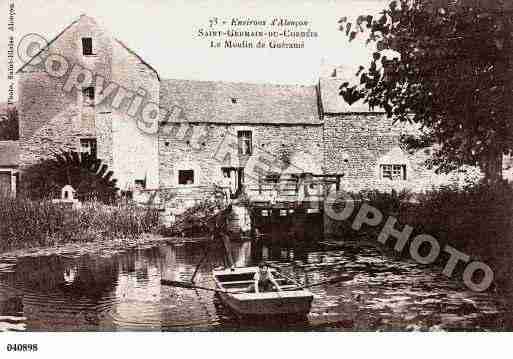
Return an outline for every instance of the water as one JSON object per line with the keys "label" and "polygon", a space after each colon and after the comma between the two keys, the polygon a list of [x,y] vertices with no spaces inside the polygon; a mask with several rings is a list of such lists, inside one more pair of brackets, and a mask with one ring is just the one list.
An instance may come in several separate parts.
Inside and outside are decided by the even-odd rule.
{"label": "water", "polygon": [[[205,252],[205,245],[201,243],[185,243],[151,245],[123,250],[101,250],[95,254],[68,253],[64,255],[31,256],[0,262],[0,330],[27,331],[116,331],[120,330],[169,331],[296,330],[498,330],[505,329],[505,315],[498,299],[489,293],[475,293],[468,290],[456,280],[447,279],[436,269],[392,259],[369,247],[328,250],[313,246],[242,242],[234,246],[234,258],[240,266],[266,259],[280,267],[287,274],[302,282],[314,283],[337,275],[349,273],[354,275],[352,280],[334,285],[313,287],[314,299],[311,312],[306,320],[299,322],[283,322],[249,323],[239,320],[225,308],[214,293],[161,286],[160,279],[188,280]],[[214,286],[209,274],[211,269],[223,263],[222,249],[210,247],[207,259],[198,271],[197,282],[204,286]]]}

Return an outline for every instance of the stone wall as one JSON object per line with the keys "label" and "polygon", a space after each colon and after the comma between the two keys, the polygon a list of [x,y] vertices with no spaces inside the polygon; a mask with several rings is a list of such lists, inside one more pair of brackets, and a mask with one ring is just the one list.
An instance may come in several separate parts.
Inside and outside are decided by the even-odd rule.
{"label": "stone wall", "polygon": [[[269,160],[275,160],[286,168],[291,161],[293,169],[289,172],[322,172],[321,166],[323,150],[322,143],[322,125],[246,125],[242,126],[234,125],[202,124],[187,125],[169,124],[160,129],[159,141],[160,186],[165,187],[173,187],[178,186],[178,169],[195,169],[195,186],[208,186],[220,180],[222,175],[221,167],[246,167],[246,185],[252,185],[259,179],[251,178],[250,166],[264,168]],[[238,155],[237,148],[237,131],[252,131],[252,144],[254,156],[250,158]],[[265,157],[265,161],[255,164],[255,160]]]}
{"label": "stone wall", "polygon": [[[140,121],[142,105],[134,116],[129,115],[129,107],[132,102],[128,100],[122,103],[120,107],[112,112],[113,149],[112,153],[114,161],[114,172],[118,179],[118,185],[123,189],[130,189],[135,180],[145,180],[147,188],[157,188],[159,183],[158,176],[158,135],[156,128],[160,118],[155,118],[155,130],[148,128]],[[138,93],[144,96],[144,103],[159,103],[160,82],[156,72],[143,63],[135,54],[129,51],[118,42],[114,42],[113,47],[113,67],[112,71],[113,81],[132,93]]]}
{"label": "stone wall", "polygon": [[[102,122],[105,117],[97,116],[97,112],[105,112],[101,106],[96,107],[96,114],[89,108],[83,108],[82,90],[74,88],[67,92],[65,85],[69,74],[74,66],[78,65],[104,77],[110,80],[111,56],[112,51],[110,36],[98,26],[95,21],[90,18],[83,16],[71,25],[45,50],[43,59],[50,55],[59,55],[66,59],[68,66],[68,73],[61,77],[52,77],[47,74],[43,63],[36,64],[32,62],[23,67],[18,74],[20,130],[20,158],[21,166],[30,165],[61,150],[78,150],[80,145],[80,138],[96,138],[98,134],[98,129],[109,129],[109,125]],[[111,145],[111,141],[105,140],[110,135],[102,135],[102,140],[98,142],[98,152],[100,157],[110,164],[111,159],[108,153],[112,152],[111,148],[103,148]],[[92,37],[95,55],[86,57],[82,55],[81,37]]]}
{"label": "stone wall", "polygon": [[[79,150],[81,138],[97,138],[97,156],[104,161],[114,173],[120,187],[124,188],[133,186],[134,179],[146,179],[148,185],[154,187],[158,185],[158,158],[157,135],[140,130],[135,120],[126,114],[136,92],[144,94],[145,100],[158,103],[160,83],[157,73],[147,65],[132,51],[128,49],[104,30],[92,19],[86,16],[82,16],[55,39],[46,50],[44,58],[49,54],[57,54],[65,58],[69,66],[68,72],[63,77],[52,77],[47,74],[43,65],[29,64],[19,72],[20,161],[22,167],[32,164],[61,150]],[[96,106],[92,108],[83,105],[82,89],[73,87],[70,91],[66,91],[66,82],[75,65],[90,70],[93,75],[93,84],[96,89]],[[93,37],[93,55],[87,56],[82,55],[82,37]],[[103,78],[103,89],[113,82],[117,89],[100,101],[101,87],[98,81],[99,77]],[[132,94],[125,99],[120,106],[111,106],[120,88]]]}
{"label": "stone wall", "polygon": [[[399,141],[402,134],[414,134],[419,132],[413,125],[397,123],[393,124],[391,119],[387,118],[385,114],[373,113],[349,114],[325,115],[324,120],[324,143],[325,147],[324,164],[327,173],[344,173],[345,177],[342,181],[342,188],[349,191],[358,191],[364,189],[378,189],[384,191],[409,189],[418,192],[438,187],[444,184],[464,182],[466,174],[456,173],[449,175],[437,175],[433,170],[426,167],[425,162],[431,155],[431,149],[422,150],[415,152],[407,152]],[[391,164],[393,163],[406,165],[406,180],[393,181],[381,178],[380,169],[380,164]]]}
{"label": "stone wall", "polygon": [[25,73],[20,75],[19,85],[20,131],[20,167],[24,167],[37,162],[61,150],[78,150],[80,143],[80,138],[87,138],[96,137],[96,130],[90,126],[83,127],[80,115],[80,107],[71,96],[66,96],[59,87],[59,83],[44,73]]}

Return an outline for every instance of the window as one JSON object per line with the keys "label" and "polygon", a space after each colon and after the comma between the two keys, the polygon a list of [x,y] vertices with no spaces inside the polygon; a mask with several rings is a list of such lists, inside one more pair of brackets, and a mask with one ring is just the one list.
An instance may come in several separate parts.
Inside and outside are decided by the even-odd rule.
{"label": "window", "polygon": [[80,139],[80,152],[87,155],[92,156],[96,159],[97,153],[97,146],[96,139]]}
{"label": "window", "polygon": [[222,171],[223,178],[229,178],[231,177],[231,173],[233,169],[228,167],[225,167],[221,168],[221,173]]}
{"label": "window", "polygon": [[381,179],[400,180],[406,180],[406,167],[405,165],[397,164],[386,164],[380,166],[381,174]]}
{"label": "window", "polygon": [[144,180],[138,179],[140,180],[135,180],[134,183],[136,188],[141,189],[145,189],[146,187],[146,180]]}
{"label": "window", "polygon": [[84,106],[88,106],[93,107],[95,106],[95,91],[94,87],[86,87],[85,89],[84,87],[82,91],[83,95],[83,102]]}
{"label": "window", "polygon": [[82,43],[83,55],[86,56],[93,55],[92,37],[85,37],[83,38],[82,39]]}
{"label": "window", "polygon": [[186,185],[193,184],[194,182],[194,171],[192,170],[179,170],[178,175],[178,184],[181,185]]}
{"label": "window", "polygon": [[252,132],[250,131],[238,131],[238,150],[239,154],[244,155],[251,155],[252,153]]}
{"label": "window", "polygon": [[264,178],[264,181],[267,182],[278,183],[280,179],[280,173],[273,172],[275,173],[267,173]]}

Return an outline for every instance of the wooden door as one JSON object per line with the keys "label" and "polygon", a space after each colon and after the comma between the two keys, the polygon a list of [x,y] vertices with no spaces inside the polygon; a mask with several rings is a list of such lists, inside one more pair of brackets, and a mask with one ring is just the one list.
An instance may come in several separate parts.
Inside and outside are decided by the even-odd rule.
{"label": "wooden door", "polygon": [[10,196],[11,194],[12,189],[11,184],[11,173],[9,172],[0,172],[0,196]]}

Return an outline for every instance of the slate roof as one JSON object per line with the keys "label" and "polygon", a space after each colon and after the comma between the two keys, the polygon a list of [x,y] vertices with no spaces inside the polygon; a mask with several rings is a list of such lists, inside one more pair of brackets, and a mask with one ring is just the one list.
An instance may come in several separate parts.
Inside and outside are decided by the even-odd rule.
{"label": "slate roof", "polygon": [[17,167],[19,159],[19,145],[18,141],[0,141],[0,167]]}
{"label": "slate roof", "polygon": [[235,124],[321,124],[316,86],[288,85],[262,84],[208,81],[182,80],[171,79],[161,81],[160,96],[160,106],[169,111],[173,110],[174,106],[183,109],[182,116],[171,115],[168,121],[172,123],[183,122]]}

